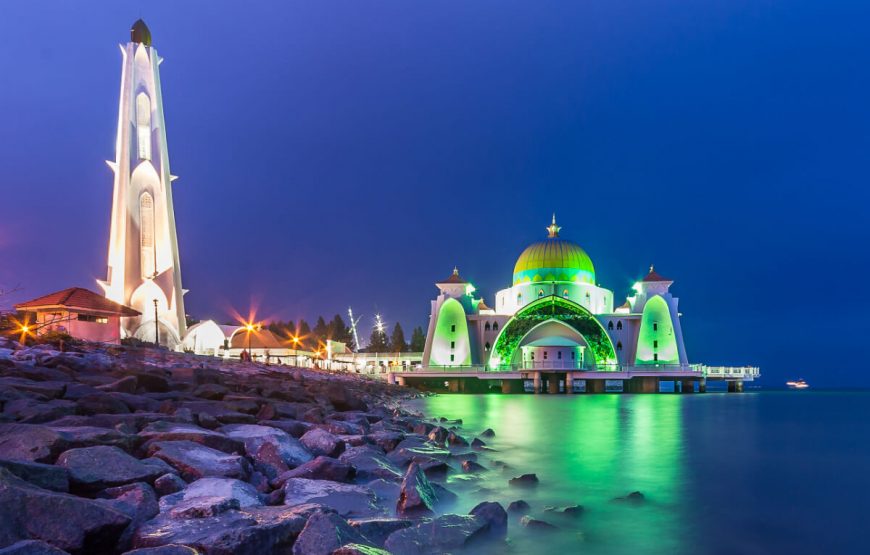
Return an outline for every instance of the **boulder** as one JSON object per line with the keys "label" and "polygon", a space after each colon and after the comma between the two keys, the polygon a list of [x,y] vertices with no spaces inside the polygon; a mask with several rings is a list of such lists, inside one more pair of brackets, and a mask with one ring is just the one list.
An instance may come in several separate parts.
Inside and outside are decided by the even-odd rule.
{"label": "boulder", "polygon": [[127,376],[108,384],[96,386],[96,390],[107,392],[119,392],[131,394],[136,392],[138,381],[135,376]]}
{"label": "boulder", "polygon": [[304,527],[310,514],[320,508],[314,505],[303,505],[294,507],[254,507],[238,510],[230,510],[211,517],[188,519],[177,519],[164,512],[139,527],[134,536],[133,547],[140,548],[177,545],[191,545],[205,553],[225,555],[260,555],[268,553],[290,553],[293,542]]}
{"label": "boulder", "polygon": [[489,528],[490,524],[483,518],[472,515],[462,515],[448,514],[392,533],[385,542],[384,548],[394,555],[430,555],[450,553],[471,547],[475,547],[491,539]]}
{"label": "boulder", "polygon": [[327,385],[324,392],[325,396],[337,411],[354,411],[356,410],[363,411],[367,410],[367,405],[351,388],[339,383],[332,383]]}
{"label": "boulder", "polygon": [[142,523],[156,516],[159,511],[157,497],[154,491],[149,485],[140,482],[107,489],[98,494],[98,501],[126,515],[131,518],[131,522],[118,541],[118,550],[125,550],[129,547],[134,530]]}
{"label": "boulder", "polygon": [[[463,437],[456,433],[451,431],[447,436],[446,441],[447,444],[453,446],[468,446],[469,442]],[[475,437],[475,442],[484,443],[476,438]]]}
{"label": "boulder", "polygon": [[262,501],[256,489],[250,484],[236,479],[220,478],[202,478],[192,483],[186,488],[176,493],[162,497],[159,502],[160,510],[164,512],[171,509],[180,504],[199,498],[225,499],[233,501],[237,508],[244,508],[262,505]]}
{"label": "boulder", "polygon": [[71,553],[92,553],[113,551],[120,536],[131,521],[130,517],[96,501],[50,491],[32,485],[20,479],[4,469],[0,467],[0,544],[8,545],[20,540],[34,539],[42,540]]}
{"label": "boulder", "polygon": [[613,502],[624,503],[634,505],[640,505],[644,503],[646,499],[644,495],[639,491],[634,491],[625,496],[615,498],[612,500]]}
{"label": "boulder", "polygon": [[416,462],[410,465],[402,482],[396,507],[397,514],[401,516],[420,516],[432,513],[437,500],[436,494],[426,476]]}
{"label": "boulder", "polygon": [[495,437],[495,433],[491,428],[487,428],[487,429],[482,432],[481,431],[480,437],[491,438]]}
{"label": "boulder", "polygon": [[68,436],[42,425],[7,423],[0,425],[0,458],[47,463],[53,463],[59,454],[68,448]]}
{"label": "boulder", "polygon": [[533,487],[538,485],[539,481],[535,473],[530,473],[528,474],[524,474],[518,477],[511,478],[509,481],[509,485],[517,487]]}
{"label": "boulder", "polygon": [[472,460],[464,460],[461,465],[464,472],[468,473],[481,472],[485,471],[488,469],[480,464]]}
{"label": "boulder", "polygon": [[337,549],[332,552],[332,555],[391,555],[390,553],[384,550],[366,545],[354,543],[350,543]]}
{"label": "boulder", "polygon": [[291,506],[300,504],[315,503],[330,507],[345,517],[351,517],[372,516],[382,511],[377,505],[377,496],[371,489],[363,486],[343,484],[325,480],[315,480],[300,478],[290,478],[284,482],[284,503]]}
{"label": "boulder", "polygon": [[375,518],[357,519],[350,520],[349,524],[363,536],[373,544],[382,548],[388,536],[394,532],[408,527],[414,524],[414,520],[399,518],[387,518],[373,517]]}
{"label": "boulder", "polygon": [[365,438],[368,442],[375,444],[386,452],[389,452],[395,449],[398,444],[405,438],[405,434],[400,432],[388,431],[377,431],[366,435]]}
{"label": "boulder", "polygon": [[[4,407],[4,413],[14,417],[23,423],[38,424],[49,422],[67,416],[75,414],[77,406],[75,402],[61,399],[55,399],[42,403],[30,399],[22,400],[6,403]],[[20,404],[21,406],[16,408],[15,404]]]}
{"label": "boulder", "polygon": [[335,550],[349,543],[363,543],[367,540],[356,530],[349,525],[346,520],[333,512],[318,511],[312,514],[293,545],[293,555],[329,555]]}
{"label": "boulder", "polygon": [[525,514],[529,512],[531,508],[527,502],[523,500],[517,500],[510,503],[507,510],[509,513],[516,514]]}
{"label": "boulder", "polygon": [[234,439],[242,442],[248,455],[253,457],[264,443],[272,443],[276,448],[281,458],[288,467],[295,467],[312,459],[312,454],[303,446],[304,442],[295,439],[282,430],[266,426],[247,424],[234,424],[221,427],[221,432]]}
{"label": "boulder", "polygon": [[0,468],[4,468],[20,478],[32,484],[45,489],[61,492],[69,492],[69,477],[66,469],[56,466],[31,462],[0,459]]}
{"label": "boulder", "polygon": [[162,496],[178,492],[186,487],[187,483],[176,474],[172,473],[168,473],[160,476],[154,482],[154,488],[158,495]]}
{"label": "boulder", "polygon": [[585,509],[582,505],[571,505],[573,506],[559,507],[555,507],[551,506],[544,509],[545,512],[559,513],[564,515],[569,516],[576,518],[582,515]]}
{"label": "boulder", "polygon": [[521,518],[520,523],[525,528],[536,531],[542,531],[546,532],[559,530],[557,527],[545,521],[533,518],[528,515],[526,515]]}
{"label": "boulder", "polygon": [[131,453],[141,442],[140,438],[132,434],[128,434],[113,428],[90,426],[61,426],[51,425],[52,429],[62,434],[66,439],[68,449],[72,448],[89,447],[103,445],[115,446]]}
{"label": "boulder", "polygon": [[290,469],[281,456],[279,449],[274,443],[264,442],[259,447],[256,452],[250,455],[254,465],[254,469],[264,475],[267,479],[273,480]]}
{"label": "boulder", "polygon": [[193,518],[203,518],[216,516],[227,511],[240,508],[238,500],[234,499],[216,496],[204,496],[181,501],[172,508],[169,513],[172,518],[182,519]]}
{"label": "boulder", "polygon": [[150,482],[161,475],[161,471],[151,466],[144,464],[117,447],[109,446],[94,446],[96,447],[77,448],[66,451],[58,457],[57,466],[68,469],[70,482],[73,490],[92,492],[103,489],[140,481]]}
{"label": "boulder", "polygon": [[232,454],[240,454],[245,452],[244,444],[239,440],[220,432],[211,430],[189,423],[182,423],[163,421],[158,421],[147,425],[138,435],[149,442],[158,441],[179,441],[183,440],[195,442],[217,450]]}
{"label": "boulder", "polygon": [[279,429],[284,431],[294,438],[299,438],[308,431],[314,428],[312,424],[295,420],[282,420],[278,421],[274,420],[264,420],[259,422],[259,424]]}
{"label": "boulder", "polygon": [[67,555],[67,552],[57,548],[45,542],[37,540],[22,540],[0,550],[0,555]]}
{"label": "boulder", "polygon": [[486,445],[484,441],[479,438],[474,438],[471,443],[471,447],[474,449],[479,450],[483,449]]}
{"label": "boulder", "polygon": [[147,454],[161,459],[168,463],[178,471],[184,479],[190,481],[205,477],[223,477],[245,479],[250,473],[250,465],[242,456],[232,455],[189,441],[161,441],[150,444]]}
{"label": "boulder", "polygon": [[382,451],[374,447],[368,446],[361,446],[348,449],[339,456],[339,460],[354,467],[358,478],[368,480],[382,478],[388,480],[399,480],[402,476],[401,472],[398,467],[386,457]]}
{"label": "boulder", "polygon": [[429,440],[439,444],[444,444],[450,432],[445,428],[441,426],[437,426],[429,432],[428,436]]}
{"label": "boulder", "polygon": [[339,482],[347,482],[354,478],[355,474],[354,468],[350,465],[333,458],[323,456],[319,456],[314,459],[303,464],[296,468],[283,473],[273,480],[273,486],[280,487],[287,479],[294,478],[302,478],[324,480],[329,480]]}
{"label": "boulder", "polygon": [[208,383],[199,386],[194,390],[193,395],[204,399],[213,400],[220,400],[229,393],[229,390],[224,386],[217,384]]}
{"label": "boulder", "polygon": [[76,401],[77,405],[77,413],[83,415],[110,414],[125,414],[131,412],[128,406],[122,401],[107,393],[97,393],[83,396]]}
{"label": "boulder", "polygon": [[323,455],[333,457],[338,456],[344,449],[344,443],[334,435],[320,428],[314,428],[303,435],[299,440],[305,448],[316,456]]}
{"label": "boulder", "polygon": [[489,527],[488,532],[492,538],[503,539],[507,536],[508,521],[508,517],[507,513],[501,504],[496,502],[482,502],[474,507],[468,514],[480,517],[489,522]]}

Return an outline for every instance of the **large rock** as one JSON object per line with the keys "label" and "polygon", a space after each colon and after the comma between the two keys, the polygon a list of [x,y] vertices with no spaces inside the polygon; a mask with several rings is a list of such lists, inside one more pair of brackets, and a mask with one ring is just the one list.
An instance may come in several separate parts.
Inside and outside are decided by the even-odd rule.
{"label": "large rock", "polygon": [[154,488],[158,495],[161,496],[172,494],[182,490],[188,485],[177,474],[171,473],[166,473],[157,478],[154,482]]}
{"label": "large rock", "polygon": [[412,463],[409,467],[402,482],[396,509],[397,514],[401,516],[418,516],[431,514],[437,501],[436,494],[425,474],[417,463]]}
{"label": "large rock", "polygon": [[405,434],[400,432],[383,430],[370,433],[366,436],[366,440],[382,448],[385,452],[389,452],[395,449],[400,442],[405,439]]}
{"label": "large rock", "polygon": [[348,449],[339,456],[339,460],[352,466],[356,469],[357,476],[362,479],[376,479],[380,478],[388,480],[398,480],[403,476],[398,467],[389,460],[382,451],[374,447],[368,446],[360,446]]}
{"label": "large rock", "polygon": [[68,470],[72,488],[76,490],[90,492],[140,481],[150,482],[162,474],[161,470],[149,465],[144,464],[117,447],[109,446],[94,446],[96,447],[79,448],[66,451],[58,457],[57,465]]}
{"label": "large rock", "polygon": [[318,457],[296,468],[283,473],[272,481],[275,486],[280,487],[287,479],[294,478],[301,478],[325,480],[329,480],[339,482],[349,482],[355,475],[355,469],[350,465],[329,457],[319,456]]}
{"label": "large rock", "polygon": [[478,545],[492,539],[489,522],[482,517],[471,515],[465,516],[452,514],[448,514],[429,521],[425,521],[411,527],[396,531],[387,538],[384,547],[391,553],[395,555],[433,555],[453,552]]}
{"label": "large rock", "polygon": [[489,525],[488,532],[492,538],[503,539],[507,536],[508,522],[508,517],[507,513],[501,504],[496,502],[482,502],[474,507],[468,514],[480,517],[487,521]]}
{"label": "large rock", "polygon": [[367,410],[367,405],[358,395],[353,389],[344,384],[338,383],[330,383],[325,389],[324,394],[329,401],[337,411],[354,411],[358,410],[363,411]]}
{"label": "large rock", "polygon": [[386,540],[393,532],[409,527],[415,523],[411,519],[372,517],[374,518],[356,519],[350,520],[349,524],[363,536],[376,546],[383,547]]}
{"label": "large rock", "polygon": [[157,497],[154,491],[147,483],[133,483],[128,485],[106,489],[98,494],[98,501],[126,515],[131,518],[131,522],[118,541],[118,550],[125,550],[129,548],[135,529],[142,523],[156,516],[159,511]]}
{"label": "large rock", "polygon": [[291,506],[299,504],[314,503],[328,506],[335,510],[344,517],[351,517],[372,516],[382,511],[376,504],[377,496],[371,489],[363,486],[343,484],[325,480],[314,480],[299,478],[290,478],[284,484],[284,503]]}
{"label": "large rock", "polygon": [[98,386],[95,389],[106,392],[119,392],[131,394],[136,392],[138,381],[135,376],[126,376],[114,382]]}
{"label": "large rock", "polygon": [[279,429],[284,431],[295,438],[299,438],[314,427],[313,425],[309,423],[291,419],[292,420],[263,420],[259,422],[259,424]]}
{"label": "large rock", "polygon": [[86,415],[105,414],[125,414],[131,412],[128,406],[122,401],[107,393],[97,393],[83,396],[76,401],[78,414]]}
{"label": "large rock", "polygon": [[57,548],[45,542],[37,540],[22,540],[0,550],[0,555],[67,555],[67,552]]}
{"label": "large rock", "polygon": [[69,492],[69,476],[66,469],[56,466],[31,462],[0,459],[0,467],[4,468],[24,480],[32,484],[42,488],[60,492]]}
{"label": "large rock", "polygon": [[0,458],[48,463],[53,463],[59,454],[68,448],[68,436],[45,426],[38,425],[6,423],[8,424],[0,424]]}
{"label": "large rock", "polygon": [[4,413],[14,417],[23,423],[39,424],[52,421],[66,416],[75,414],[76,410],[76,403],[70,401],[58,399],[54,399],[47,402],[40,402],[30,399],[22,400],[4,404]]}
{"label": "large rock", "polygon": [[243,443],[245,450],[249,456],[254,456],[264,443],[270,443],[275,446],[282,460],[291,468],[298,466],[312,459],[312,454],[297,440],[284,431],[279,429],[266,426],[247,424],[232,424],[223,427],[219,430],[228,436]]}
{"label": "large rock", "polygon": [[162,497],[159,502],[161,511],[166,511],[183,502],[187,502],[195,499],[208,497],[235,500],[237,507],[243,508],[262,505],[261,499],[255,488],[250,484],[239,480],[226,478],[202,478],[192,483],[186,488],[176,493]]}
{"label": "large rock", "polygon": [[211,517],[187,519],[175,519],[168,514],[163,514],[139,527],[134,537],[133,546],[139,548],[178,545],[193,546],[210,555],[260,555],[268,553],[290,553],[292,544],[305,525],[310,514],[319,509],[317,505],[302,505],[294,507],[253,507],[227,511]]}
{"label": "large rock", "polygon": [[344,449],[344,443],[334,435],[320,428],[315,428],[305,433],[299,440],[304,445],[306,449],[315,455],[323,455],[333,457],[338,456]]}
{"label": "large rock", "polygon": [[105,445],[116,446],[128,452],[132,452],[141,442],[141,439],[135,435],[124,433],[113,428],[90,426],[57,426],[52,423],[51,428],[64,436],[67,442],[67,448],[92,447],[90,446]]}
{"label": "large rock", "polygon": [[330,555],[335,550],[349,543],[365,543],[366,539],[347,523],[345,519],[332,512],[318,511],[311,515],[302,531],[297,538],[293,546],[293,555]]}
{"label": "large rock", "polygon": [[71,553],[100,553],[113,551],[120,536],[131,521],[130,517],[95,501],[42,489],[25,482],[4,469],[0,468],[0,545],[9,545],[20,540],[34,539],[42,540]]}
{"label": "large rock", "polygon": [[509,479],[509,485],[516,487],[533,487],[538,485],[539,481],[537,475],[533,473],[525,474],[520,476]]}
{"label": "large rock", "polygon": [[150,423],[138,435],[149,441],[192,441],[223,452],[233,454],[241,454],[245,452],[244,444],[240,441],[220,432],[211,430],[187,423],[180,423],[164,421]]}
{"label": "large rock", "polygon": [[190,481],[205,477],[222,477],[246,479],[250,472],[250,465],[242,456],[232,455],[189,441],[163,441],[152,443],[149,447],[149,455],[162,459],[176,469],[186,480]]}

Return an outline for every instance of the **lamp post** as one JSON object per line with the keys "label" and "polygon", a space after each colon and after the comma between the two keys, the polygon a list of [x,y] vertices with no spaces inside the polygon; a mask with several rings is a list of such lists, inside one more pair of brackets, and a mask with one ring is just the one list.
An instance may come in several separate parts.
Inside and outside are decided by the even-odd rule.
{"label": "lamp post", "polygon": [[298,366],[298,345],[300,341],[300,340],[298,336],[293,336],[292,339],[294,347],[294,366]]}
{"label": "lamp post", "polygon": [[248,353],[249,361],[253,361],[251,350],[251,335],[253,331],[257,328],[251,323],[246,324]]}
{"label": "lamp post", "polygon": [[153,298],[154,309],[155,331],[155,337],[154,341],[155,347],[159,346],[159,336],[158,313],[158,300]]}

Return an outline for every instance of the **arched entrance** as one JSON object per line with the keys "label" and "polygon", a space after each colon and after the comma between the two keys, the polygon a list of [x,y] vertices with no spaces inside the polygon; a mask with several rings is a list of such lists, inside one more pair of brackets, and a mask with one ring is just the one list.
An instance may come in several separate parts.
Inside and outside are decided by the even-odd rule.
{"label": "arched entrance", "polygon": [[614,348],[607,333],[593,314],[580,305],[557,296],[548,296],[529,304],[516,314],[502,329],[494,344],[487,367],[492,370],[510,370],[517,354],[517,350],[530,333],[540,325],[552,320],[561,323],[580,336],[585,343],[586,351],[588,357],[587,366],[593,365],[598,368],[616,364],[617,360]]}

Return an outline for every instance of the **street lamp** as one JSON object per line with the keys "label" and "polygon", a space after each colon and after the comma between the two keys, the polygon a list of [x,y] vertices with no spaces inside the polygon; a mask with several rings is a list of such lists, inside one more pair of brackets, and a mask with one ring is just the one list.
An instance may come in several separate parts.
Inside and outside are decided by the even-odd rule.
{"label": "street lamp", "polygon": [[294,366],[298,366],[298,347],[300,340],[299,336],[294,336],[293,335],[292,340],[294,347]]}
{"label": "street lamp", "polygon": [[159,336],[158,313],[158,300],[153,298],[154,309],[155,331],[155,337],[154,341],[155,347],[159,346]]}
{"label": "street lamp", "polygon": [[252,361],[251,346],[251,333],[259,329],[259,325],[255,325],[252,323],[248,323],[244,326],[247,331],[247,342],[248,350],[247,348],[248,353],[249,361]]}

